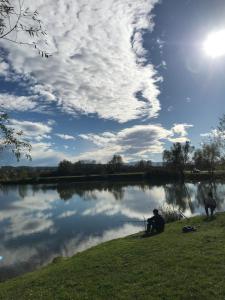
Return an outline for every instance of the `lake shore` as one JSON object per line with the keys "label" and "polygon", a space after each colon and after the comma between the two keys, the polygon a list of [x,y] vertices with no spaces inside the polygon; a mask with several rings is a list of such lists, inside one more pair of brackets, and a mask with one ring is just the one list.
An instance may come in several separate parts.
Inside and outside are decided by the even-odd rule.
{"label": "lake shore", "polygon": [[[150,172],[141,172],[125,173],[103,174],[84,175],[76,176],[62,176],[40,177],[19,179],[15,179],[0,181],[0,184],[43,184],[75,182],[79,183],[80,182],[86,182],[109,181],[136,181],[147,180],[160,181],[181,180],[179,173],[172,171],[164,169],[156,169]],[[189,171],[184,172],[184,180],[190,181],[194,181],[209,180],[212,178],[210,173],[206,171],[202,171],[198,173],[194,173]],[[225,179],[225,171],[215,171],[213,178],[216,179]]]}
{"label": "lake shore", "polygon": [[[224,265],[225,261],[225,213],[218,213],[215,218],[210,219],[200,216],[168,224],[164,233],[147,238],[142,238],[140,233],[123,238],[107,242],[80,253],[70,258],[59,258],[49,265],[37,271],[12,279],[0,284],[0,299],[49,299],[118,299],[219,299],[223,299],[225,288],[222,279],[225,275]],[[182,234],[182,226],[187,225],[197,226],[197,232]]]}

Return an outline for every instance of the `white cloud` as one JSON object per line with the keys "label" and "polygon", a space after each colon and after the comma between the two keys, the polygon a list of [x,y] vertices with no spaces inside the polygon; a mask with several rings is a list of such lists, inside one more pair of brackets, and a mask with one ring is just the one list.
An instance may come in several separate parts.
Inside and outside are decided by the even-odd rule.
{"label": "white cloud", "polygon": [[12,94],[4,93],[2,94],[0,94],[0,109],[5,111],[6,110],[19,111],[23,111],[32,110],[36,109],[37,105],[35,96],[17,96]]}
{"label": "white cloud", "polygon": [[62,213],[56,218],[60,219],[67,218],[73,216],[75,216],[77,213],[77,211],[66,211]]}
{"label": "white cloud", "polygon": [[54,134],[57,136],[61,138],[61,139],[68,140],[75,140],[75,137],[67,134],[61,134],[57,133],[59,134]]}
{"label": "white cloud", "polygon": [[215,141],[215,140],[219,141],[217,140],[223,141],[225,138],[225,131],[221,132],[217,129],[213,129],[209,132],[200,134],[200,135],[203,139],[204,142]]}
{"label": "white cloud", "polygon": [[187,124],[183,123],[185,124],[174,124],[171,130],[172,136],[169,138],[167,139],[171,142],[176,143],[185,143],[186,141],[190,141],[190,139],[188,137],[188,133],[187,131],[188,129],[193,127],[193,125],[191,124]]}
{"label": "white cloud", "polygon": [[[32,146],[31,157],[32,155],[32,162],[29,162],[22,159],[19,164],[24,164],[24,163],[28,164],[39,165],[57,165],[58,162],[66,158],[70,159],[71,158],[66,156],[69,156],[63,152],[56,149],[53,141],[52,143],[52,136],[53,126],[55,125],[55,121],[51,120],[46,121],[45,123],[43,122],[22,121],[20,120],[12,119],[9,126],[13,127],[17,131],[22,131],[23,133],[22,137],[27,140]],[[68,139],[67,135],[65,139]]]}
{"label": "white cloud", "polygon": [[[90,133],[86,134],[80,134],[79,138],[90,142],[89,151],[84,151],[80,154],[69,154],[67,150],[71,149],[66,145],[64,145],[65,152],[57,149],[51,139],[54,124],[51,120],[45,123],[27,121],[11,120],[11,126],[17,130],[22,130],[24,134],[23,136],[31,142],[32,146],[32,164],[39,165],[54,165],[63,159],[67,159],[73,161],[80,160],[93,159],[97,161],[106,162],[115,154],[121,154],[127,162],[128,161],[143,159],[151,159],[152,155],[162,153],[165,148],[165,142],[180,142],[182,143],[188,140],[188,129],[193,126],[189,124],[176,124],[169,130],[165,129],[162,125],[158,124],[140,125],[136,125],[132,127],[123,129],[117,132],[104,132],[100,134],[94,134]],[[73,136],[61,134],[54,134],[65,140],[75,140]]]}
{"label": "white cloud", "polygon": [[167,110],[169,112],[173,111],[174,109],[174,107],[172,105],[168,107]]}
{"label": "white cloud", "polygon": [[191,124],[174,124],[174,127],[173,125],[172,130],[174,133],[175,134],[181,135],[181,137],[183,137],[187,136],[187,129],[193,127],[193,125]]}
{"label": "white cloud", "polygon": [[51,102],[51,101],[55,101],[56,99],[55,95],[53,94],[53,90],[51,86],[47,85],[42,85],[38,84],[30,88],[30,92],[31,92],[40,96],[44,98],[48,101]]}
{"label": "white cloud", "polygon": [[[25,5],[38,10],[49,34],[49,46],[55,54],[47,60],[43,59],[28,47],[17,47],[5,41],[0,43],[9,51],[8,59],[17,74],[27,76],[35,82],[30,88],[30,91],[43,97],[50,102],[57,100],[58,107],[64,111],[74,114],[81,113],[86,114],[95,113],[102,118],[116,120],[120,122],[125,122],[143,116],[156,117],[160,109],[160,104],[158,99],[159,91],[157,85],[156,73],[152,65],[143,65],[145,51],[142,45],[142,30],[152,30],[154,24],[152,19],[151,12],[158,0],[77,0],[39,0],[35,1],[27,0]],[[138,91],[142,91],[143,100],[138,100],[135,95]]]}
{"label": "white cloud", "polygon": [[186,102],[189,103],[191,102],[191,98],[190,97],[186,97]]}
{"label": "white cloud", "polygon": [[9,65],[7,63],[0,59],[0,76],[7,76],[8,71],[9,67]]}
{"label": "white cloud", "polygon": [[217,129],[213,129],[209,132],[200,134],[200,136],[206,138],[204,137],[209,138],[218,137],[220,133]]}
{"label": "white cloud", "polygon": [[54,148],[54,144],[50,142],[34,142],[36,143],[32,143],[32,150],[31,154],[33,163],[35,165],[42,165],[46,166],[47,165],[57,165],[58,162],[66,158],[68,159],[67,155],[64,153],[55,149]]}
{"label": "white cloud", "polygon": [[11,126],[17,130],[18,131],[23,131],[23,137],[29,140],[41,141],[41,140],[45,139],[49,139],[52,137],[48,135],[52,132],[52,128],[48,123],[46,124],[42,122],[21,121],[20,120],[11,119],[10,122]]}
{"label": "white cloud", "polygon": [[131,160],[144,159],[150,159],[152,154],[158,154],[162,153],[164,149],[164,145],[165,141],[178,142],[182,143],[188,140],[187,133],[188,128],[192,127],[192,125],[186,124],[176,124],[169,130],[165,129],[159,124],[151,124],[149,125],[138,125],[128,128],[122,130],[116,133],[105,132],[102,134],[84,134],[80,135],[81,138],[89,141],[96,145],[98,149],[84,153],[79,156],[80,159],[93,159],[101,161],[107,161],[111,158],[113,154],[119,154],[129,161]]}

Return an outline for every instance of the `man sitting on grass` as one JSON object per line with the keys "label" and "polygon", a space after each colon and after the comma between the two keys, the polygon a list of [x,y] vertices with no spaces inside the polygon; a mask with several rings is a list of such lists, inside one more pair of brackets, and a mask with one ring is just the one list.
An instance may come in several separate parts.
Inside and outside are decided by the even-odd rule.
{"label": "man sitting on grass", "polygon": [[154,209],[153,212],[154,216],[148,219],[147,220],[147,233],[153,234],[156,233],[160,233],[164,231],[165,223],[164,219],[163,218],[159,213],[157,209]]}

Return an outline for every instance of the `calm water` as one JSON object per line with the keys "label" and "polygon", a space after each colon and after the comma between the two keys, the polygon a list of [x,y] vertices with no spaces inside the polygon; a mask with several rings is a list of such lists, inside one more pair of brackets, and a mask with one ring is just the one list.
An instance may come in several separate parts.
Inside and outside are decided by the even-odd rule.
{"label": "calm water", "polygon": [[[50,262],[57,256],[70,256],[78,252],[105,241],[134,233],[143,229],[141,223],[131,223],[130,220],[142,220],[152,215],[153,208],[168,205],[182,210],[187,216],[204,213],[203,200],[209,189],[209,183],[188,184],[184,185],[180,184],[153,185],[141,183],[122,184],[114,183],[110,185],[106,183],[84,184],[4,186],[0,190],[0,281],[19,274],[33,270]],[[213,186],[214,193],[216,197],[219,211],[225,210],[225,184],[218,183]]]}

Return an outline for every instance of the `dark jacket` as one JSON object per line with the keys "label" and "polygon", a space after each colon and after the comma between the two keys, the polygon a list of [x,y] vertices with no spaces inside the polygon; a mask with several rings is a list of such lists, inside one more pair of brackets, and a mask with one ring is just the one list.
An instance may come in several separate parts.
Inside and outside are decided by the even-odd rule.
{"label": "dark jacket", "polygon": [[147,220],[149,224],[150,222],[153,226],[154,227],[159,230],[163,230],[165,225],[165,222],[162,216],[158,214],[159,215],[156,215],[152,217]]}

